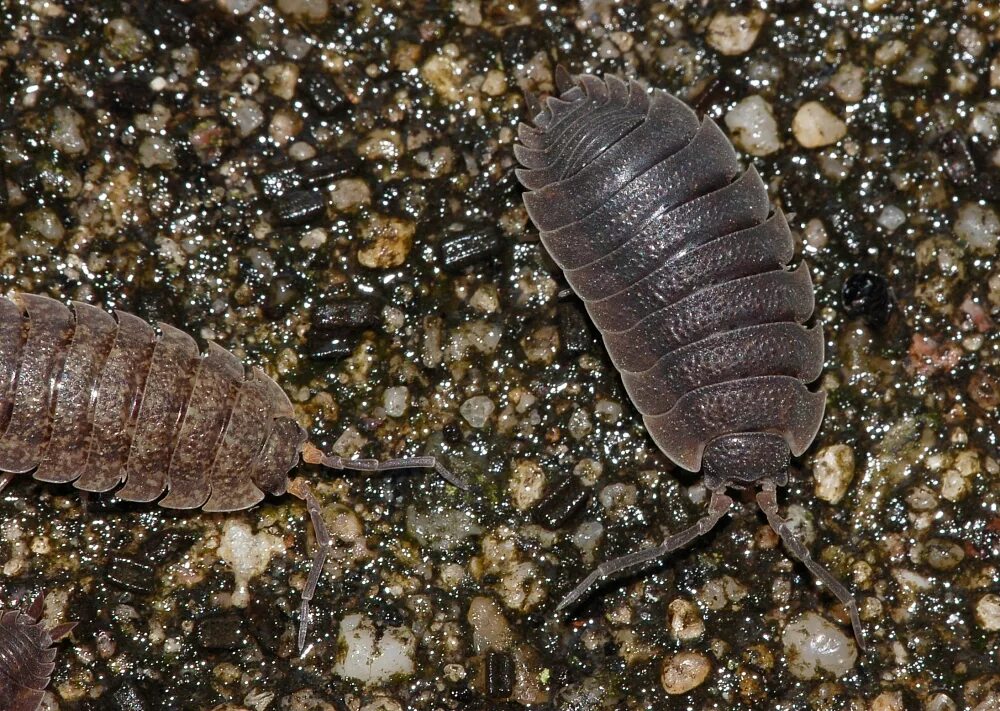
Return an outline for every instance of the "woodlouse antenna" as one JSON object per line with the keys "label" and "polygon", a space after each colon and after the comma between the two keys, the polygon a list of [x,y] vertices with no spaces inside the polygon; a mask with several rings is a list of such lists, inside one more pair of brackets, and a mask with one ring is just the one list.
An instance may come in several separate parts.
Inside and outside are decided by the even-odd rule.
{"label": "woodlouse antenna", "polygon": [[787,549],[811,571],[817,578],[823,582],[848,610],[855,638],[861,650],[866,650],[856,599],[841,582],[836,579],[829,571],[812,559],[808,550],[788,526],[786,520],[781,517],[778,509],[775,483],[764,480],[761,491],[756,494],[757,503],[765,514],[770,525],[783,541]]}
{"label": "woodlouse antenna", "polygon": [[[314,556],[306,583],[302,593],[300,608],[300,620],[297,641],[298,651],[301,656],[305,645],[309,624],[309,607],[318,585],[326,559],[332,547],[332,540],[322,515],[322,509],[304,479],[296,479],[289,483],[287,492],[305,501],[317,541],[318,550]],[[374,459],[347,459],[333,455],[328,455],[311,443],[306,442],[300,455],[306,463],[335,469],[373,472],[414,468],[432,468],[444,479],[461,490],[469,490],[469,484],[452,473],[432,456],[393,459],[381,461]]]}
{"label": "woodlouse antenna", "polygon": [[660,559],[673,551],[686,545],[695,539],[711,530],[723,516],[727,514],[733,502],[731,498],[721,491],[713,491],[706,515],[689,528],[667,537],[661,545],[632,553],[602,563],[570,592],[556,607],[556,612],[566,608],[585,594],[596,582],[641,564]]}
{"label": "woodlouse antenna", "polygon": [[310,619],[309,614],[309,604],[315,593],[327,557],[332,546],[332,540],[322,515],[321,507],[313,495],[309,486],[303,479],[295,479],[288,485],[288,492],[304,501],[306,505],[317,541],[318,548],[312,562],[306,584],[303,590],[300,605],[300,618],[297,642],[298,653],[301,655],[305,646]]}
{"label": "woodlouse antenna", "polygon": [[448,482],[464,491],[469,490],[470,485],[450,471],[433,456],[424,456],[384,460],[370,459],[348,459],[333,455],[328,455],[310,443],[306,443],[301,455],[305,462],[334,469],[373,472],[417,468],[432,469]]}

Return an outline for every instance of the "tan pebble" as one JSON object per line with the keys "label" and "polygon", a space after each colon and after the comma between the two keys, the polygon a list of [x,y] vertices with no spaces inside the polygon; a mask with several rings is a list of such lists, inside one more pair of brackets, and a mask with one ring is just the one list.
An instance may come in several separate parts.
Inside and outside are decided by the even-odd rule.
{"label": "tan pebble", "polygon": [[1000,630],[1000,595],[993,593],[989,593],[980,598],[976,604],[976,618],[979,626],[988,631],[996,631]]}
{"label": "tan pebble", "polygon": [[508,486],[514,506],[523,512],[530,508],[541,499],[545,484],[545,476],[541,467],[535,461],[520,459],[513,463]]}
{"label": "tan pebble", "polygon": [[800,107],[792,122],[792,131],[797,141],[806,148],[816,148],[834,144],[841,140],[847,133],[847,126],[843,121],[817,101],[811,101]]}
{"label": "tan pebble", "polygon": [[837,444],[822,448],[816,455],[813,468],[814,482],[814,492],[817,498],[832,503],[838,503],[844,496],[855,473],[855,459],[853,450],[849,445]]}
{"label": "tan pebble", "polygon": [[364,238],[364,246],[358,252],[358,261],[367,268],[384,269],[403,265],[412,247],[412,239],[416,229],[414,224],[410,221],[394,217],[388,217],[381,215],[374,215],[361,231]]}
{"label": "tan pebble", "polygon": [[329,10],[329,5],[328,0],[278,0],[277,5],[280,11],[287,15],[301,19],[313,21],[319,21],[325,19]]}
{"label": "tan pebble", "polygon": [[830,84],[835,94],[846,103],[856,103],[863,98],[865,86],[865,74],[863,69],[856,65],[848,63],[840,66],[832,78]]}
{"label": "tan pebble", "polygon": [[778,133],[778,128],[771,105],[759,95],[752,95],[742,100],[727,113],[724,120],[736,145],[751,155],[763,156],[772,154],[780,149],[781,143]]}
{"label": "tan pebble", "polygon": [[876,697],[872,702],[871,707],[871,711],[904,711],[905,707],[903,701],[901,693],[897,691],[892,692],[884,692]]}
{"label": "tan pebble", "polygon": [[703,655],[696,652],[681,652],[665,660],[661,672],[661,683],[664,689],[668,694],[675,695],[687,693],[703,683],[711,670],[710,661]]}
{"label": "tan pebble", "polygon": [[744,54],[750,50],[757,38],[764,21],[764,14],[758,10],[747,14],[737,14],[717,13],[711,20],[708,28],[707,41],[712,48],[725,55],[731,56]]}
{"label": "tan pebble", "polygon": [[691,601],[684,598],[677,598],[668,605],[669,628],[672,636],[679,641],[689,641],[701,637],[705,631],[705,626],[697,606]]}
{"label": "tan pebble", "polygon": [[404,145],[399,132],[393,129],[375,129],[366,136],[359,144],[357,148],[357,154],[369,160],[396,160],[404,154]]}

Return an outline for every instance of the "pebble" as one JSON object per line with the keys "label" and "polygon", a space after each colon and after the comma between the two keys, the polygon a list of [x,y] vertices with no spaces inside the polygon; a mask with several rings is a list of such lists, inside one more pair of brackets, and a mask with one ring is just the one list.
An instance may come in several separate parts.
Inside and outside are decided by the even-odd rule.
{"label": "pebble", "polygon": [[781,143],[776,122],[771,105],[759,95],[752,95],[740,101],[726,115],[724,121],[732,136],[734,143],[740,148],[751,155],[764,156],[774,153],[780,149]]}
{"label": "pebble", "polygon": [[822,448],[816,455],[813,468],[814,484],[814,492],[816,497],[825,501],[836,504],[843,498],[854,476],[855,470],[855,459],[853,450],[850,446],[843,444],[836,444]]}
{"label": "pebble", "polygon": [[277,5],[279,10],[283,13],[290,16],[310,21],[316,22],[325,19],[329,11],[329,4],[328,0],[278,0]]}
{"label": "pebble", "polygon": [[407,410],[409,405],[409,391],[406,386],[388,387],[383,394],[383,406],[387,416],[397,418],[403,416]]}
{"label": "pebble", "polygon": [[493,401],[489,397],[482,395],[478,395],[470,398],[463,402],[459,410],[463,418],[473,427],[479,429],[485,426],[489,420],[495,408]]}
{"label": "pebble", "polygon": [[977,601],[975,610],[977,622],[979,626],[988,631],[996,631],[1000,630],[1000,594],[990,593],[983,596]]}
{"label": "pebble", "polygon": [[361,227],[360,232],[364,246],[358,250],[358,260],[365,267],[375,269],[385,269],[399,266],[404,263],[412,247],[412,243],[416,228],[412,221],[375,214]]}
{"label": "pebble", "polygon": [[703,654],[696,652],[681,652],[666,659],[663,664],[660,678],[663,689],[669,694],[674,695],[684,694],[694,689],[703,683],[711,670],[711,665],[709,661]]}
{"label": "pebble", "polygon": [[559,349],[559,330],[557,325],[546,325],[537,329],[528,335],[521,339],[521,346],[528,362],[546,365],[552,364]]}
{"label": "pebble", "polygon": [[52,116],[53,121],[49,140],[52,147],[67,155],[79,155],[85,153],[89,147],[79,128],[84,124],[83,118],[74,110],[67,106],[58,106],[53,109]]}
{"label": "pebble", "polygon": [[797,141],[805,148],[816,148],[834,144],[841,140],[847,133],[847,126],[843,121],[817,101],[810,101],[801,106],[794,118],[792,124],[792,131]]}
{"label": "pebble", "polygon": [[893,232],[906,222],[906,213],[898,207],[893,205],[889,205],[884,207],[878,219],[878,224],[890,232]]}
{"label": "pebble", "polygon": [[699,609],[694,602],[685,598],[676,598],[668,606],[668,622],[671,635],[678,641],[689,641],[700,638],[705,633],[705,626]]}
{"label": "pebble", "polygon": [[1000,220],[992,207],[971,203],[967,203],[960,208],[954,227],[955,236],[967,243],[972,250],[980,254],[991,255],[997,253],[997,246],[1000,239]]}
{"label": "pebble", "polygon": [[864,97],[865,83],[864,85],[865,70],[859,66],[849,63],[839,66],[837,71],[831,79],[830,85],[837,97],[846,103],[857,103]]}
{"label": "pebble", "polygon": [[744,54],[749,51],[756,41],[764,20],[764,14],[758,10],[745,15],[737,14],[717,13],[709,23],[707,38],[707,43],[722,54],[731,56]]}
{"label": "pebble", "polygon": [[[406,524],[407,532],[419,541],[420,545],[435,550],[449,551],[457,548],[467,539],[481,534],[483,530],[474,516],[468,512],[455,509],[440,510],[411,506],[406,509]],[[466,569],[460,568],[460,575],[464,575]]]}
{"label": "pebble", "polygon": [[329,193],[329,200],[334,209],[342,212],[355,210],[371,203],[372,194],[370,188],[365,180],[361,178],[346,178],[333,183]]}
{"label": "pebble", "polygon": [[414,656],[416,648],[416,639],[412,631],[407,626],[389,627],[377,631],[371,619],[360,614],[351,614],[341,619],[338,637],[338,652],[333,671],[337,676],[358,681],[365,684],[375,684],[399,675],[411,675],[414,671]]}
{"label": "pebble", "polygon": [[796,678],[808,680],[827,675],[837,678],[844,676],[854,665],[857,658],[857,649],[854,642],[837,626],[814,612],[805,612],[787,625],[782,634],[782,641],[785,651],[788,669]]}
{"label": "pebble", "polygon": [[508,484],[512,502],[517,509],[525,511],[532,507],[541,499],[545,485],[545,474],[541,467],[533,460],[519,459],[512,463],[512,469]]}
{"label": "pebble", "polygon": [[223,533],[218,549],[219,557],[231,566],[235,580],[235,589],[230,599],[234,607],[246,607],[249,601],[248,581],[253,577],[262,574],[267,568],[273,555],[285,555],[285,547],[281,538],[265,532],[254,534],[247,523],[231,518],[225,520]]}

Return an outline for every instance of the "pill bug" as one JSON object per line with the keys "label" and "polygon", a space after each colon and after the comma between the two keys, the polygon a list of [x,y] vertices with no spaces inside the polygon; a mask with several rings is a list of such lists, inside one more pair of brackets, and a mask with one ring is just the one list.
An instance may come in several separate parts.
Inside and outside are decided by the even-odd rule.
{"label": "pill bug", "polygon": [[648,93],[638,82],[584,75],[573,77],[560,68],[556,76],[559,95],[541,101],[528,95],[534,125],[520,124],[515,150],[525,206],[543,244],[585,306],[653,440],[672,462],[683,469],[703,472],[711,497],[707,514],[692,527],[666,538],[663,544],[603,563],[563,599],[558,610],[574,603],[599,579],[662,557],[710,530],[732,507],[725,488],[761,487],[755,498],[788,549],[816,575],[847,608],[859,646],[865,648],[856,601],[846,588],[815,561],[779,514],[775,488],[787,485],[790,455],[800,456],[815,438],[824,414],[825,394],[805,387],[821,373],[825,347],[821,326],[803,327],[815,308],[813,287],[807,267],[785,268],[793,256],[793,239],[780,209],[771,210],[766,188],[753,166],[742,172],[732,143],[711,119],[700,120],[682,101],[661,89]]}
{"label": "pill bug", "polygon": [[19,293],[11,299],[0,298],[0,482],[0,492],[16,474],[31,472],[38,481],[69,484],[88,492],[111,492],[124,501],[157,503],[166,508],[227,512],[251,508],[268,495],[292,494],[305,501],[319,545],[302,596],[298,642],[301,652],[306,638],[309,606],[332,543],[317,503],[303,479],[289,480],[288,473],[301,460],[331,468],[367,471],[431,467],[452,484],[468,488],[432,456],[380,461],[369,459],[350,460],[325,454],[308,442],[306,431],[295,421],[293,408],[282,388],[259,368],[246,369],[236,357],[211,341],[203,354],[190,335],[164,323],[158,324],[160,333],[139,317],[116,310],[113,315],[85,303],[72,302],[72,309],[49,297]]}
{"label": "pill bug", "polygon": [[39,707],[55,666],[56,649],[52,645],[72,631],[77,623],[66,623],[47,630],[41,623],[44,595],[40,593],[26,610],[10,610],[0,613],[0,709],[7,711],[36,711]]}

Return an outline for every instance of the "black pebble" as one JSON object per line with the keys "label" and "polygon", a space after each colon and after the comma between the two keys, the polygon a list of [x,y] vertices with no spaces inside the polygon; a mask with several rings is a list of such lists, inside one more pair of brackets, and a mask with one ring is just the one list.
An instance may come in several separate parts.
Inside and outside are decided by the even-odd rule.
{"label": "black pebble", "polygon": [[888,280],[883,276],[870,272],[860,272],[850,276],[843,285],[842,294],[847,314],[854,317],[863,317],[868,324],[875,327],[883,325],[887,322],[893,306],[894,298]]}
{"label": "black pebble", "polygon": [[502,244],[499,233],[492,227],[460,233],[447,236],[441,243],[440,247],[442,263],[445,269],[451,271],[459,271],[470,265],[486,260],[498,254],[502,248]]}

